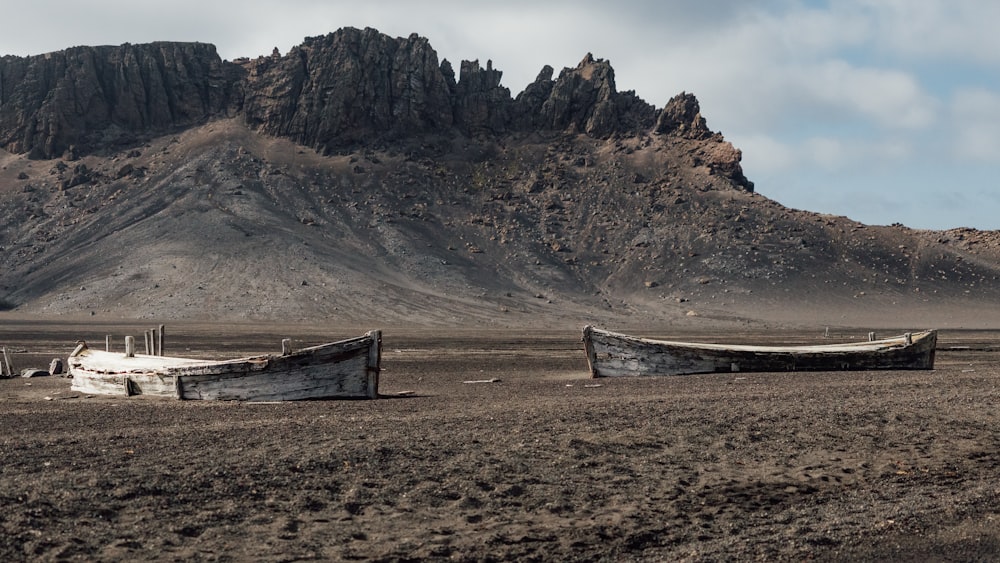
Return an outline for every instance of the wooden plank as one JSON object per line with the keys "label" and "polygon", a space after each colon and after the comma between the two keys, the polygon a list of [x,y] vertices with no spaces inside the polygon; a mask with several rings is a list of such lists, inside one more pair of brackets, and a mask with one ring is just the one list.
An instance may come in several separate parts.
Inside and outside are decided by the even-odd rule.
{"label": "wooden plank", "polygon": [[174,378],[155,374],[106,374],[91,372],[73,368],[71,388],[77,391],[88,393],[130,396],[137,395],[172,397],[176,395]]}
{"label": "wooden plank", "polygon": [[338,397],[353,397],[360,398],[369,396],[368,384],[365,376],[367,359],[363,354],[342,363],[330,366],[308,366],[281,372],[279,377],[269,372],[223,375],[183,376],[183,397],[187,399],[216,400],[253,400],[280,401]]}
{"label": "wooden plank", "polygon": [[87,345],[86,345],[85,341],[77,341],[77,345],[70,355],[70,358],[76,357],[85,350],[87,349]]}
{"label": "wooden plank", "polygon": [[78,391],[89,394],[114,395],[125,395],[124,376],[119,376],[95,378],[83,376],[79,374],[74,374],[71,383],[71,390]]}

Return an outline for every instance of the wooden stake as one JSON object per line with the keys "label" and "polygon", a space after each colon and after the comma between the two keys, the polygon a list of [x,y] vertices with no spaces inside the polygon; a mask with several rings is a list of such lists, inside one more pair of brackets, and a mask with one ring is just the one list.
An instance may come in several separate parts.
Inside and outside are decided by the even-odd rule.
{"label": "wooden stake", "polygon": [[380,330],[373,330],[368,332],[368,335],[372,337],[372,341],[369,349],[367,365],[367,373],[368,397],[373,399],[378,398],[378,392],[380,373],[380,365],[382,345],[382,334]]}
{"label": "wooden stake", "polygon": [[130,358],[135,356],[135,338],[130,335],[125,337],[125,355]]}
{"label": "wooden stake", "polygon": [[110,352],[111,350],[111,335],[106,335],[106,352]]}
{"label": "wooden stake", "polygon": [[[8,377],[13,377],[13,372],[12,372],[6,347],[2,347],[4,363],[6,367],[6,372]],[[3,369],[0,369],[0,377],[2,374]]]}
{"label": "wooden stake", "polygon": [[287,355],[291,354],[291,340],[286,338],[287,339],[282,339],[281,343],[282,349],[282,355]]}
{"label": "wooden stake", "polygon": [[164,356],[164,333],[165,325],[161,324],[159,327],[158,333],[157,356]]}

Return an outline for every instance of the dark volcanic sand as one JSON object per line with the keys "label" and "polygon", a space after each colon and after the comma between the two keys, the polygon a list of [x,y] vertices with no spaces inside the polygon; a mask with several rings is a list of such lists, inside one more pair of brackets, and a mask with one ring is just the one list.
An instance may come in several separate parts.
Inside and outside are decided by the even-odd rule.
{"label": "dark volcanic sand", "polygon": [[[89,397],[71,390],[68,378],[0,379],[0,527],[0,559],[9,560],[518,560],[701,561],[734,560],[995,560],[1000,557],[1000,438],[997,333],[942,332],[935,371],[731,374],[639,379],[588,380],[578,332],[503,332],[489,337],[472,331],[393,330],[385,327],[381,400],[267,404],[180,402],[166,399]],[[189,326],[168,327],[168,354],[274,351],[283,336],[298,337],[302,345],[358,334],[363,330],[335,330],[309,338],[304,327]],[[78,337],[103,340],[103,333],[124,334],[122,327],[5,322],[0,329],[0,343],[28,350],[11,356],[17,370],[67,354]],[[781,338],[788,335],[755,333],[742,338]],[[493,377],[500,383],[463,384]]]}

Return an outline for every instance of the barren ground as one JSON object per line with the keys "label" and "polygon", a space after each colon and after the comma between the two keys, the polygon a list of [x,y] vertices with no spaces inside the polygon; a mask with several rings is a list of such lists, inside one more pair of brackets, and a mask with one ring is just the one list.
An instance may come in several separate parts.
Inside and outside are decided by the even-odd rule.
{"label": "barren ground", "polygon": [[[734,374],[639,379],[589,380],[577,331],[503,331],[394,329],[384,326],[382,400],[263,404],[96,397],[70,391],[70,381],[61,377],[0,379],[0,505],[0,558],[7,560],[451,560],[474,561],[532,560],[697,561],[732,560],[994,560],[1000,556],[1000,443],[997,332],[945,330],[934,371]],[[188,324],[168,327],[168,352],[209,356],[273,350],[284,335],[305,344],[352,335],[366,327],[323,328]],[[142,326],[4,320],[0,335],[17,369],[66,355],[76,339],[103,340],[103,334],[141,334]],[[792,332],[742,332],[742,340],[791,340]],[[861,337],[864,332],[834,329],[830,337]],[[722,332],[694,337],[726,339]],[[462,383],[495,378],[497,383]]]}

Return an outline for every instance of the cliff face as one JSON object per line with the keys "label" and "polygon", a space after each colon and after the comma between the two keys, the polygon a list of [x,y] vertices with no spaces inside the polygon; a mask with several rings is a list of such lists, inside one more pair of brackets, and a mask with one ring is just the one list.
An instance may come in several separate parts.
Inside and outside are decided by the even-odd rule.
{"label": "cliff face", "polygon": [[321,150],[387,138],[392,139],[423,132],[449,129],[454,124],[449,85],[439,67],[436,54],[426,39],[413,35],[404,39],[393,39],[374,30],[345,29],[337,33],[308,39],[285,56],[260,59],[246,64],[247,76],[243,84],[245,95],[243,110],[248,124],[266,134],[285,137]]}
{"label": "cliff face", "polygon": [[[630,92],[618,93],[610,64],[589,54],[575,68],[564,68],[554,80],[552,67],[546,66],[516,99],[500,84],[503,72],[475,61],[462,61],[457,79],[449,61],[439,61],[436,53],[424,37],[392,38],[373,29],[346,28],[324,36],[309,38],[286,54],[227,62],[220,59],[213,45],[192,43],[157,43],[111,47],[79,47],[32,57],[0,58],[0,148],[35,158],[75,157],[189,127],[224,115],[240,115],[252,129],[271,136],[286,138],[327,153],[403,140],[422,135],[500,135],[513,132],[555,131],[606,139],[618,134],[657,133],[722,143],[730,149],[709,151],[729,160],[715,167],[745,190],[753,187],[742,175],[738,152],[705,127],[693,96],[684,94],[659,111]],[[685,114],[694,105],[694,115]]]}
{"label": "cliff face", "polygon": [[209,116],[223,114],[231,100],[235,74],[228,71],[211,44],[162,42],[140,45],[123,45],[115,47],[77,47],[58,52],[24,58],[8,56],[0,59],[0,146],[13,153],[29,153],[38,159],[92,152],[110,143],[134,141],[135,136],[195,125]]}

